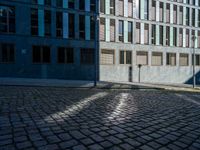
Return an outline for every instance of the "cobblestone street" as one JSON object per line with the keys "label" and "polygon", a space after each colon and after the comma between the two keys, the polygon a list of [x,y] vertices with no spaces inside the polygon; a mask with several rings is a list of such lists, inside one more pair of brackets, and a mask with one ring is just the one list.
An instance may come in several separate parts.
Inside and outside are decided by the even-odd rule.
{"label": "cobblestone street", "polygon": [[96,150],[100,149],[125,150],[133,149],[146,150],[184,150],[182,149],[196,150],[200,150],[200,94],[196,93],[181,93],[169,92],[161,90],[127,90],[85,89],[77,89],[45,87],[1,86],[0,89],[0,150],[24,149],[29,150],[29,149],[50,150],[59,149],[80,150],[89,149]]}

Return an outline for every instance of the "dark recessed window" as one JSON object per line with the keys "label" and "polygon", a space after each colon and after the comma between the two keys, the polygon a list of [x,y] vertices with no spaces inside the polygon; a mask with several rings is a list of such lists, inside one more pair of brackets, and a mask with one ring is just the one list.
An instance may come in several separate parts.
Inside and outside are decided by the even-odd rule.
{"label": "dark recessed window", "polygon": [[81,50],[81,64],[94,64],[94,49],[89,49],[91,48],[86,49],[88,48],[84,48],[82,49]]}
{"label": "dark recessed window", "polygon": [[15,49],[14,44],[0,44],[0,63],[14,63],[15,59]]}
{"label": "dark recessed window", "polygon": [[85,16],[83,15],[79,15],[79,35],[80,39],[85,39]]}
{"label": "dark recessed window", "polygon": [[31,35],[38,35],[38,9],[31,9]]}
{"label": "dark recessed window", "polygon": [[79,0],[79,9],[81,10],[85,10],[85,0]]}
{"label": "dark recessed window", "polygon": [[75,27],[75,22],[74,17],[75,19],[74,14],[69,13],[69,23],[68,21],[69,25],[69,38],[74,38],[75,36],[75,28],[74,25]]}
{"label": "dark recessed window", "polygon": [[63,13],[61,12],[56,12],[56,33],[57,37],[62,37],[63,35]]}
{"label": "dark recessed window", "polygon": [[74,61],[74,53],[73,48],[71,48],[59,47],[57,53],[57,59],[58,63],[73,63]]}
{"label": "dark recessed window", "polygon": [[33,63],[50,63],[50,47],[46,46],[33,46],[32,51],[32,59]]}
{"label": "dark recessed window", "polygon": [[45,36],[51,36],[51,11],[49,10],[45,10]]}
{"label": "dark recessed window", "polygon": [[0,33],[15,33],[15,8],[13,7],[8,6],[4,6],[0,5]]}

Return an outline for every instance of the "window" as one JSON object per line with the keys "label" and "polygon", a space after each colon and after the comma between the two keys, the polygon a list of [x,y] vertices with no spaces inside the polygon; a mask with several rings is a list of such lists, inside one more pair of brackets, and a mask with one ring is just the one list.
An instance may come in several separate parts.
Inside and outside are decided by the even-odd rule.
{"label": "window", "polygon": [[122,42],[124,41],[124,35],[123,31],[124,25],[122,20],[119,20],[119,41]]}
{"label": "window", "polygon": [[80,59],[81,57],[81,63],[84,64],[93,64],[94,62],[94,49],[91,49],[87,48],[89,49],[83,48],[80,50],[82,52],[80,53],[81,55]]}
{"label": "window", "polygon": [[14,63],[15,61],[15,49],[14,44],[0,44],[0,63]]}
{"label": "window", "polygon": [[46,46],[33,46],[32,51],[32,59],[33,63],[50,63],[50,47]]}
{"label": "window", "polygon": [[138,22],[136,22],[136,38],[135,36],[136,40],[136,44],[139,44],[140,42],[140,23]]}
{"label": "window", "polygon": [[85,0],[79,0],[79,9],[81,10],[85,10]]}
{"label": "window", "polygon": [[179,24],[182,25],[183,25],[183,8],[184,7],[180,6],[179,19]]}
{"label": "window", "polygon": [[179,47],[182,47],[183,45],[183,29],[181,27],[179,30]]}
{"label": "window", "polygon": [[110,19],[110,41],[113,42],[115,41],[115,19]]}
{"label": "window", "polygon": [[188,54],[181,53],[180,56],[179,62],[180,60],[179,64],[180,62],[180,66],[188,66],[189,64],[189,59]]}
{"label": "window", "polygon": [[102,41],[105,41],[105,18],[100,18],[100,34],[99,32],[100,36],[100,40]]}
{"label": "window", "polygon": [[73,63],[74,61],[74,53],[73,48],[71,48],[59,47],[57,51],[57,59],[58,63],[68,63],[66,64],[70,63]]}
{"label": "window", "polygon": [[128,42],[132,43],[133,37],[132,39],[133,33],[133,27],[132,22],[128,22]]}
{"label": "window", "polygon": [[163,15],[164,13],[163,12],[164,8],[163,10],[164,6],[163,2],[160,2],[160,6],[159,11],[160,12],[159,19],[160,22],[163,22]]}
{"label": "window", "polygon": [[166,28],[166,46],[170,46],[170,27],[168,25]]}
{"label": "window", "polygon": [[110,0],[110,14],[115,15],[115,0]]}
{"label": "window", "polygon": [[115,55],[114,54],[114,50],[102,49],[101,52],[101,64],[104,65],[110,65],[114,64],[114,59],[115,61],[114,57]]}
{"label": "window", "polygon": [[69,14],[69,23],[68,21],[69,25],[69,38],[74,38],[75,36],[75,27],[74,29],[75,23],[74,18],[74,14],[70,13]]}
{"label": "window", "polygon": [[120,64],[132,64],[132,52],[130,51],[120,51],[120,56],[119,54],[120,60]]}
{"label": "window", "polygon": [[128,17],[131,17],[132,19],[133,15],[133,1],[132,0],[128,0]]}
{"label": "window", "polygon": [[186,42],[186,47],[189,47],[189,40],[190,42],[189,33],[189,29],[186,29],[186,40],[185,38]]}
{"label": "window", "polygon": [[51,6],[51,0],[44,0],[44,4],[50,6]]}
{"label": "window", "polygon": [[191,46],[193,49],[195,45],[194,42],[193,38],[195,37],[195,30],[192,30],[192,32],[191,39],[192,37],[191,42]]}
{"label": "window", "polygon": [[152,26],[152,29],[151,42],[154,46],[156,43],[156,25],[152,24],[151,28]]}
{"label": "window", "polygon": [[62,37],[63,35],[63,13],[61,12],[56,12],[56,33],[57,37]]}
{"label": "window", "polygon": [[148,20],[148,7],[149,9],[148,4],[148,0],[144,0],[144,19]]}
{"label": "window", "polygon": [[173,10],[173,23],[176,24],[177,24],[177,5],[174,5]]}
{"label": "window", "polygon": [[166,57],[167,61],[166,59],[166,65],[175,66],[176,66],[176,53],[167,53],[166,55],[167,59]]}
{"label": "window", "polygon": [[31,9],[31,35],[38,35],[38,9]]}
{"label": "window", "polygon": [[159,26],[160,34],[160,38],[159,43],[160,41],[160,45],[163,45],[163,26]]}
{"label": "window", "polygon": [[166,8],[166,22],[169,23],[170,23],[170,4],[167,3]]}
{"label": "window", "polygon": [[49,10],[45,10],[45,17],[44,15],[45,19],[45,36],[51,36],[51,11]]}
{"label": "window", "polygon": [[75,0],[68,0],[68,8],[73,9],[75,8]]}
{"label": "window", "polygon": [[198,31],[198,35],[197,39],[198,43],[198,48],[200,48],[200,31]]}
{"label": "window", "polygon": [[[200,10],[198,10],[198,16],[197,20],[198,18],[198,23],[197,24],[199,28],[200,26]],[[200,1],[199,2],[200,4]]]}
{"label": "window", "polygon": [[186,25],[190,26],[189,25],[189,21],[190,15],[190,10],[187,6],[186,8]]}
{"label": "window", "polygon": [[155,21],[156,19],[156,1],[154,0],[152,0],[152,4],[151,15],[151,20]]}
{"label": "window", "polygon": [[160,52],[152,52],[152,65],[155,66],[159,66],[163,65],[163,54]]}
{"label": "window", "polygon": [[85,39],[85,16],[83,15],[79,15],[79,35],[80,39]]}
{"label": "window", "polygon": [[[195,57],[196,55],[196,59],[195,59],[197,67],[198,66],[200,66],[200,54],[196,54]],[[193,63],[193,57],[192,59],[192,65]]]}
{"label": "window", "polygon": [[90,10],[94,12],[96,11],[96,2],[95,1],[97,0],[90,0]]}
{"label": "window", "polygon": [[136,54],[137,59],[136,57],[137,65],[141,64],[142,65],[148,65],[148,52],[147,52],[140,51],[136,53]]}
{"label": "window", "polygon": [[177,46],[177,28],[175,27],[173,27],[173,46]]}
{"label": "window", "polygon": [[149,44],[149,24],[145,24],[144,27],[144,44]]}
{"label": "window", "polygon": [[101,13],[105,13],[105,0],[100,0],[100,11]]}
{"label": "window", "polygon": [[59,7],[63,7],[63,0],[56,0],[56,6]]}
{"label": "window", "polygon": [[90,18],[90,39],[93,39],[94,41],[95,37],[95,19],[92,15]]}
{"label": "window", "polygon": [[124,0],[119,0],[118,3],[118,10],[119,16],[124,16]]}
{"label": "window", "polygon": [[196,23],[195,16],[195,9],[192,9],[192,26],[195,26],[195,21]]}
{"label": "window", "polygon": [[0,5],[0,33],[15,33],[15,8],[13,7],[8,6],[4,6]]}

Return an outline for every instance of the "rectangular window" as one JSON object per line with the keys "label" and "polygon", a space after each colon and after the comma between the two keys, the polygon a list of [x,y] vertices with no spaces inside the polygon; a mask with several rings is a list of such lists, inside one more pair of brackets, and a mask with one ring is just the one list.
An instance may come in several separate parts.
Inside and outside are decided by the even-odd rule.
{"label": "rectangular window", "polygon": [[151,41],[151,42],[154,46],[156,43],[156,25],[152,24],[151,28],[152,27]]}
{"label": "rectangular window", "polygon": [[74,53],[73,48],[71,48],[59,47],[57,51],[57,62],[60,63],[66,63],[67,64],[75,62],[74,61]]}
{"label": "rectangular window", "polygon": [[185,38],[186,42],[186,47],[189,47],[189,39],[190,41],[189,34],[189,29],[186,29],[186,40]]}
{"label": "rectangular window", "polygon": [[119,0],[118,3],[118,10],[119,16],[124,16],[124,0]]}
{"label": "rectangular window", "polygon": [[46,46],[33,46],[32,49],[32,62],[35,63],[50,63],[50,47]]}
{"label": "rectangular window", "polygon": [[115,15],[115,0],[110,0],[110,14]]}
{"label": "rectangular window", "polygon": [[51,36],[51,12],[52,11],[48,10],[43,11],[45,12],[44,16],[45,14],[44,18],[45,16],[45,36]]}
{"label": "rectangular window", "polygon": [[168,25],[166,28],[166,46],[170,46],[170,27]]}
{"label": "rectangular window", "polygon": [[173,38],[174,36],[173,41],[173,46],[177,46],[177,28],[175,27],[173,27]]}
{"label": "rectangular window", "polygon": [[160,6],[159,11],[160,12],[159,17],[159,21],[162,22],[163,22],[163,15],[164,13],[163,12],[164,8],[163,10],[164,6],[163,2],[160,2]]}
{"label": "rectangular window", "polygon": [[[191,39],[191,47],[194,48],[194,40]],[[192,38],[195,37],[195,30],[192,30],[192,37],[191,35]]]}
{"label": "rectangular window", "polygon": [[132,43],[133,37],[132,39],[133,35],[133,26],[132,22],[128,22],[128,42]]}
{"label": "rectangular window", "polygon": [[14,63],[15,61],[15,48],[14,44],[0,44],[0,63]]}
{"label": "rectangular window", "polygon": [[[200,27],[200,10],[198,10],[198,27]],[[200,4],[200,1],[199,2]]]}
{"label": "rectangular window", "polygon": [[163,54],[160,52],[152,52],[152,65],[155,66],[159,66],[163,65]]}
{"label": "rectangular window", "polygon": [[110,19],[110,41],[113,42],[115,41],[115,19]]}
{"label": "rectangular window", "polygon": [[148,8],[149,3],[148,5],[148,0],[144,0],[144,19],[148,20],[148,12],[149,6]]}
{"label": "rectangular window", "polygon": [[85,10],[85,0],[79,0],[79,9],[81,10]]}
{"label": "rectangular window", "polygon": [[189,25],[189,22],[190,18],[189,20],[190,16],[190,10],[187,6],[186,8],[186,25],[190,26]]}
{"label": "rectangular window", "polygon": [[188,54],[181,53],[180,55],[179,62],[180,60],[179,64],[180,62],[180,66],[188,66],[189,64],[189,59]]}
{"label": "rectangular window", "polygon": [[120,64],[132,64],[132,52],[130,51],[125,51],[121,50],[119,56],[120,60]]}
{"label": "rectangular window", "polygon": [[59,7],[63,7],[63,0],[56,0],[56,6]]}
{"label": "rectangular window", "polygon": [[0,3],[0,33],[15,33],[15,9],[14,7],[6,6],[2,6]]}
{"label": "rectangular window", "polygon": [[163,45],[163,35],[164,37],[163,32],[163,26],[159,26],[160,34],[160,41],[159,39],[160,45]]}
{"label": "rectangular window", "polygon": [[170,4],[167,3],[166,8],[166,22],[169,23],[170,23]]}
{"label": "rectangular window", "polygon": [[56,12],[56,33],[57,37],[62,37],[63,35],[63,13],[61,12]]}
{"label": "rectangular window", "polygon": [[70,13],[69,14],[69,23],[68,21],[69,25],[69,38],[74,38],[75,36],[75,21],[74,17],[75,19],[74,14]]}
{"label": "rectangular window", "polygon": [[51,0],[44,0],[44,4],[50,6],[51,6]]}
{"label": "rectangular window", "polygon": [[31,9],[31,35],[38,35],[38,9]]}
{"label": "rectangular window", "polygon": [[96,0],[90,0],[90,10],[94,12],[96,12]]}
{"label": "rectangular window", "polygon": [[90,18],[90,39],[94,40],[95,38],[95,19],[92,15]]}
{"label": "rectangular window", "polygon": [[83,15],[79,15],[79,35],[80,39],[85,39],[85,16]]}
{"label": "rectangular window", "polygon": [[100,12],[105,14],[105,0],[100,0]]}
{"label": "rectangular window", "polygon": [[179,19],[179,24],[182,25],[183,25],[183,8],[184,7],[180,6]]}
{"label": "rectangular window", "polygon": [[138,51],[136,54],[137,59],[136,57],[137,65],[141,64],[142,65],[148,65],[148,52]]}
{"label": "rectangular window", "polygon": [[149,24],[145,24],[144,29],[144,44],[149,44]]}
{"label": "rectangular window", "polygon": [[75,8],[75,0],[68,0],[68,8],[73,9]]}
{"label": "rectangular window", "polygon": [[166,56],[167,57],[166,60],[166,65],[172,66],[176,66],[176,53],[167,53]]}
{"label": "rectangular window", "polygon": [[151,20],[155,21],[156,19],[156,1],[154,0],[152,0],[152,4],[151,15]]}
{"label": "rectangular window", "polygon": [[183,29],[181,27],[179,30],[179,47],[182,47],[183,45]]}
{"label": "rectangular window", "polygon": [[115,54],[114,56],[114,50],[102,49],[101,52],[101,64],[104,65],[113,65],[114,64],[115,56],[114,58]]}
{"label": "rectangular window", "polygon": [[122,42],[124,41],[124,33],[123,30],[124,32],[123,28],[124,30],[124,25],[122,20],[119,20],[119,41]]}
{"label": "rectangular window", "polygon": [[133,1],[132,0],[128,0],[128,17],[131,17],[132,19],[133,15]]}
{"label": "rectangular window", "polygon": [[140,23],[138,22],[136,22],[136,38],[135,36],[136,40],[136,44],[139,44],[140,42],[140,35],[141,37],[140,32]]}
{"label": "rectangular window", "polygon": [[173,23],[176,24],[177,24],[177,5],[174,5],[173,12]]}
{"label": "rectangular window", "polygon": [[[196,54],[196,65],[199,66],[200,66],[200,55],[198,54]],[[192,60],[192,62],[193,62],[193,61]]]}
{"label": "rectangular window", "polygon": [[99,35],[100,33],[99,37],[100,35],[100,40],[103,41],[105,41],[105,18],[100,18],[100,31]]}
{"label": "rectangular window", "polygon": [[87,48],[86,50],[86,48],[83,48],[79,51],[82,51],[80,53],[81,55],[80,59],[81,57],[81,64],[94,64],[94,49]]}
{"label": "rectangular window", "polygon": [[195,21],[196,23],[195,16],[195,9],[192,9],[192,26],[196,27],[195,26]]}
{"label": "rectangular window", "polygon": [[197,37],[198,43],[198,48],[200,48],[200,31],[198,31],[198,39]]}

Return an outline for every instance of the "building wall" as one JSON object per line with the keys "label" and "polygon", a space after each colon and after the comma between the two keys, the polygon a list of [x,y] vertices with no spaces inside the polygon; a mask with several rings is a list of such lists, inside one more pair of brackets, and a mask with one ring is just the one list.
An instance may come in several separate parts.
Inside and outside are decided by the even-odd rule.
{"label": "building wall", "polygon": [[[79,6],[79,1],[77,0],[75,2],[75,9],[68,9],[66,0],[63,1],[63,7],[58,8],[56,5],[56,1],[52,0],[51,2],[51,6],[44,6],[44,0],[38,0],[38,4],[32,4],[30,0],[22,0],[15,2],[14,1],[2,0],[0,3],[1,6],[13,6],[15,9],[16,33],[0,33],[0,44],[4,43],[15,44],[15,61],[11,63],[0,63],[0,77],[17,77],[40,78],[72,79],[89,80],[94,80],[94,64],[82,64],[80,59],[80,49],[83,48],[94,49],[94,39],[90,39],[90,25],[86,18],[85,33],[85,39],[79,39],[79,15],[81,14],[88,17],[93,16],[93,12],[90,11],[90,7],[86,7],[89,0],[85,1],[85,10],[78,10]],[[51,49],[51,63],[32,63],[32,45],[49,46]],[[57,47],[69,47],[74,49],[74,63],[65,63],[61,64],[57,62]],[[38,21],[39,27],[38,35],[35,36],[31,35],[31,8],[38,8]],[[45,30],[44,21],[44,10],[51,10],[51,36],[48,37],[44,35]],[[58,11],[63,12],[63,37],[57,37],[56,32],[56,12]],[[75,16],[75,38],[69,38],[68,23],[67,16],[68,18],[68,13],[73,13]]]}
{"label": "building wall", "polygon": [[[196,54],[200,56],[200,41],[199,37],[200,29],[200,16],[200,6],[196,0],[194,5],[192,0],[189,4],[184,1],[180,1],[174,2],[166,0],[161,0],[157,1],[151,0],[148,1],[148,9],[145,4],[146,0],[134,0],[132,4],[132,16],[127,15],[130,11],[130,6],[127,7],[128,0],[123,0],[124,4],[121,9],[121,0],[117,0],[115,3],[115,13],[111,14],[108,12],[100,12],[100,18],[106,18],[107,21],[114,19],[115,21],[115,34],[116,36],[114,41],[105,40],[101,40],[100,45],[100,58],[101,56],[101,50],[114,50],[114,60],[113,64],[100,64],[100,80],[109,81],[130,81],[130,75],[133,82],[138,82],[139,72],[136,53],[145,51],[148,52],[148,64],[141,67],[141,82],[164,83],[187,83],[191,82],[192,74],[192,59],[193,47],[195,47]],[[131,51],[132,53],[132,64],[120,64],[120,50]],[[152,52],[158,52],[162,53],[162,64],[158,66],[151,65]],[[167,53],[176,53],[176,65],[174,66],[167,65]],[[188,66],[182,66],[179,64],[180,54],[189,54]],[[127,22],[132,22],[133,26],[132,28],[133,32],[131,41],[127,41],[128,36],[127,29]],[[123,20],[123,41],[120,41],[119,26],[119,21]],[[200,64],[196,65],[197,80],[200,84]],[[105,25],[105,38],[109,33],[110,25]],[[186,8],[189,8],[189,24],[187,21]],[[180,39],[179,32],[182,28],[183,34],[182,39]],[[153,32],[152,28],[153,24],[155,27],[155,36],[152,37]],[[189,37],[188,41],[186,40],[187,36],[185,31],[189,30]],[[195,35],[197,39],[193,45],[192,37]],[[180,9],[183,9],[182,22],[180,16]],[[106,10],[110,8],[110,4],[105,4]],[[148,25],[149,30],[145,32],[145,25]],[[140,29],[138,32],[136,24],[140,24]],[[161,34],[160,26],[163,26],[163,34]],[[155,1],[155,8],[151,7]],[[120,13],[122,8],[124,13]],[[191,14],[194,9],[195,14]],[[177,15],[175,15],[175,10],[177,11]],[[173,30],[175,28],[176,36]],[[167,27],[169,27],[169,31],[167,31]],[[131,73],[130,72],[130,67],[132,68]],[[168,7],[170,11],[167,11]],[[166,43],[167,39],[169,43]],[[162,12],[160,9],[161,6]],[[145,34],[148,32],[148,35]]]}

